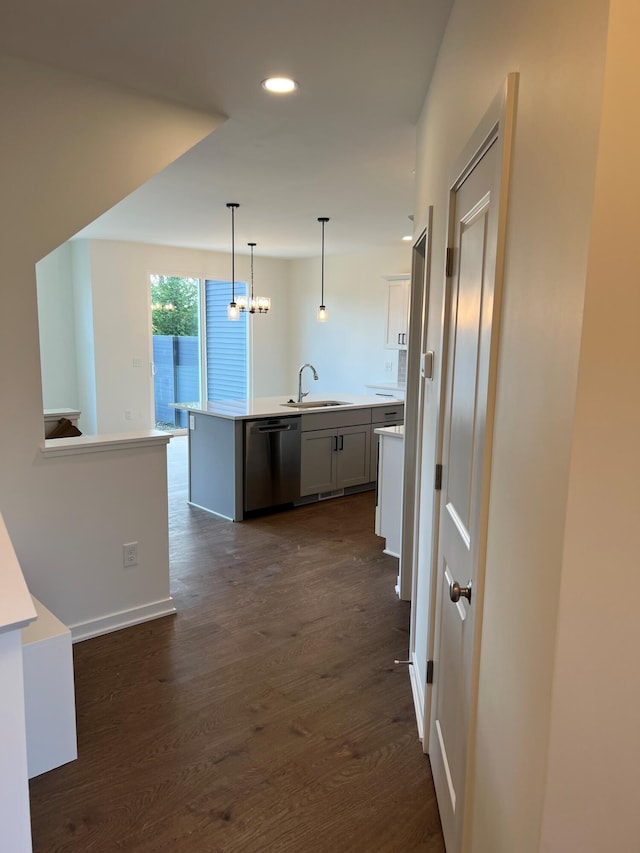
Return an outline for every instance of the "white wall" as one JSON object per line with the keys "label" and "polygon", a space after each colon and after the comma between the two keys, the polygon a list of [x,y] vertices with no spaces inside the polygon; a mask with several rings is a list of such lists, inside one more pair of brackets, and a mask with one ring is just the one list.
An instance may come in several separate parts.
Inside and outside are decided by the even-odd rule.
{"label": "white wall", "polygon": [[[153,273],[225,280],[230,277],[230,258],[228,254],[128,242],[73,240],[53,252],[37,268],[39,301],[55,290],[65,307],[57,306],[59,313],[76,315],[75,335],[70,344],[57,333],[57,317],[48,313],[40,318],[41,338],[47,348],[50,367],[43,375],[43,393],[50,399],[58,383],[53,368],[77,352],[77,370],[80,380],[79,402],[69,403],[82,409],[80,427],[84,433],[110,433],[152,428],[154,424],[152,404],[153,396],[149,275]],[[272,297],[272,309],[268,315],[251,318],[250,328],[255,394],[264,397],[286,392],[286,372],[289,360],[288,261],[256,256],[254,260],[255,289]],[[236,279],[243,282],[249,275],[249,256],[236,254]],[[71,293],[58,285],[63,275],[74,282]],[[125,418],[125,410],[131,411],[131,421]]]}
{"label": "white wall", "polygon": [[[41,498],[47,505],[46,518],[42,520],[31,553],[32,570],[27,577],[34,595],[47,601],[47,607],[72,630],[74,640],[171,611],[169,575],[166,444],[154,444],[134,449],[124,446],[110,450],[66,457],[60,456],[40,460],[38,466],[46,475],[41,485]],[[138,542],[138,565],[130,569],[123,566],[122,545],[130,542]],[[62,540],[59,531],[65,531],[66,537]]]}
{"label": "white wall", "polygon": [[71,246],[67,242],[41,260],[36,266],[38,313],[43,394],[43,404],[45,408],[78,407],[79,400],[76,364],[75,318],[71,269]]}
{"label": "white wall", "polygon": [[[383,276],[409,272],[411,262],[410,247],[404,244],[363,253],[343,256],[325,255],[325,300],[329,318],[325,324],[317,322],[316,315],[321,293],[321,258],[291,261],[291,354],[287,392],[293,395],[297,390],[298,370],[303,363],[310,362],[316,367],[320,379],[316,382],[305,372],[305,388],[315,393],[336,394],[340,392],[365,393],[364,384],[395,381],[397,373],[397,350],[384,350],[387,286]],[[385,372],[385,362],[391,362],[393,370]]]}
{"label": "white wall", "polygon": [[[545,781],[553,668],[573,414],[597,144],[608,3],[604,0],[558,3],[547,0],[456,0],[420,120],[417,166],[416,226],[430,204],[434,205],[431,303],[427,347],[441,354],[441,322],[448,185],[452,164],[511,70],[520,73],[507,244],[501,346],[499,365],[476,742],[469,756],[475,801],[471,824],[473,853],[531,853],[538,850]],[[439,387],[436,383],[428,387],[424,439],[425,456],[433,460]],[[429,477],[422,494],[421,568],[427,566],[433,493]]]}
{"label": "white wall", "polygon": [[629,110],[640,88],[640,65],[637,38],[640,28],[640,8],[635,0],[612,0],[603,108],[572,451],[565,545],[560,596],[559,623],[542,849],[546,853],[561,853],[565,851],[635,853],[640,846],[640,727],[640,682],[637,651],[640,645],[640,628],[635,591],[640,563],[636,533],[640,508],[640,402],[638,372],[640,365],[640,290],[636,273],[640,267],[640,245],[637,238],[636,192],[640,192],[640,173],[636,164],[640,145],[640,117],[637,110]]}
{"label": "white wall", "polygon": [[[126,606],[132,590],[120,572],[123,525],[121,499],[131,487],[121,468],[92,463],[82,475],[80,456],[66,461],[43,458],[39,450],[44,435],[35,275],[35,263],[214,129],[219,119],[34,64],[0,56],[0,113],[10,117],[0,137],[0,177],[4,203],[0,212],[0,252],[3,258],[2,307],[0,314],[0,384],[6,404],[0,408],[0,509],[32,592],[66,622],[76,623]],[[148,516],[152,512],[158,537],[166,536],[166,512],[162,518],[162,503],[142,506],[149,496],[138,491],[137,500],[128,502],[127,525],[147,531]],[[144,588],[135,589],[136,603],[158,596],[155,578],[145,587],[146,570],[137,578]],[[153,489],[166,466],[161,454],[155,455]],[[167,564],[154,568],[167,573]]]}
{"label": "white wall", "polygon": [[[152,413],[153,385],[150,369],[151,353],[150,274],[158,274],[230,280],[230,255],[164,246],[110,241],[90,241],[96,365],[97,432],[115,432],[152,427],[154,423]],[[254,389],[257,396],[266,396],[282,392],[288,355],[287,261],[258,257],[254,258],[254,277],[256,289],[272,297],[272,309],[267,316],[255,316],[250,321],[253,326]],[[249,277],[249,255],[236,254],[236,280],[241,281]],[[113,328],[118,329],[117,346],[114,346]],[[125,420],[125,410],[131,410],[132,421]],[[132,367],[134,358],[141,362],[142,368]]]}

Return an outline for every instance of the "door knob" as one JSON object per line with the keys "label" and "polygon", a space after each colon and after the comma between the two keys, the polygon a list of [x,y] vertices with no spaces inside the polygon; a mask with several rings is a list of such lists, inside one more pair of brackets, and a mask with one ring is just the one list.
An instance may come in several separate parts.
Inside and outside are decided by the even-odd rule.
{"label": "door knob", "polygon": [[449,587],[450,598],[452,602],[457,603],[462,598],[466,598],[470,604],[472,595],[472,584],[470,580],[468,587],[461,587],[457,581],[453,581]]}

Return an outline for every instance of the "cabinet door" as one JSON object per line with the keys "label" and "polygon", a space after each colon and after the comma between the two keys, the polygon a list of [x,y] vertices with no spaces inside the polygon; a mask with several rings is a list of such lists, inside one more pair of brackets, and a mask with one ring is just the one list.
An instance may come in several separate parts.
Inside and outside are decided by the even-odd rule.
{"label": "cabinet door", "polygon": [[345,427],[338,430],[337,472],[336,488],[344,488],[364,484],[370,482],[370,456],[371,424],[366,425]]}
{"label": "cabinet door", "polygon": [[408,342],[408,319],[409,297],[409,280],[388,283],[387,323],[385,347],[395,349],[406,349]]}
{"label": "cabinet door", "polygon": [[378,503],[376,516],[377,534],[386,539],[384,552],[396,557],[400,557],[401,540],[402,492],[404,452],[404,439],[390,436],[382,436],[380,441],[378,497]]}
{"label": "cabinet door", "polygon": [[383,423],[376,423],[372,424],[371,444],[370,463],[370,482],[376,481],[378,474],[378,449],[380,436],[375,431],[375,429],[381,426],[395,426],[404,424],[402,420],[397,420]]}
{"label": "cabinet door", "polygon": [[301,483],[300,492],[301,496],[331,491],[336,488],[335,483],[336,455],[335,448],[338,442],[336,429],[305,431],[301,436]]}
{"label": "cabinet door", "polygon": [[380,407],[376,407],[372,409],[372,424],[371,447],[370,474],[370,479],[373,483],[377,478],[378,456],[378,446],[379,436],[375,431],[378,427],[389,426],[394,426],[403,424],[404,414],[404,402],[399,400],[390,402],[388,406]]}

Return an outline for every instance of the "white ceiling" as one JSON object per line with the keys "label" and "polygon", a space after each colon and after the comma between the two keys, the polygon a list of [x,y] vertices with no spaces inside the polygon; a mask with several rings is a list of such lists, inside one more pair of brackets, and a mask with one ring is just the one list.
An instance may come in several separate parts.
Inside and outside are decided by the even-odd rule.
{"label": "white ceiling", "polygon": [[[225,202],[237,202],[236,243],[240,252],[249,240],[257,243],[256,254],[288,258],[318,255],[321,233],[318,216],[331,217],[326,227],[326,254],[345,253],[394,244],[411,231],[416,118],[425,97],[452,0],[136,0],[2,0],[0,51],[133,88],[156,96],[229,117],[213,134],[81,232],[84,237],[127,240],[227,251],[230,244],[230,215]],[[269,96],[259,83],[272,74],[287,74],[299,81],[299,90],[291,96]]]}

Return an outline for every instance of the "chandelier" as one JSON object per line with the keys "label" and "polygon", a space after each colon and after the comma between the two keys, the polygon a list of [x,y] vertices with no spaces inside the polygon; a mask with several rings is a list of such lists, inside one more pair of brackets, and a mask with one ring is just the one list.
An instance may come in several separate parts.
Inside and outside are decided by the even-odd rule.
{"label": "chandelier", "polygon": [[250,254],[251,258],[250,265],[250,272],[251,286],[250,297],[240,295],[237,299],[237,304],[240,311],[244,311],[248,310],[250,314],[258,313],[261,314],[266,314],[269,310],[271,306],[271,301],[269,297],[259,296],[254,296],[254,249],[257,244],[253,242],[247,244],[250,248]]}

